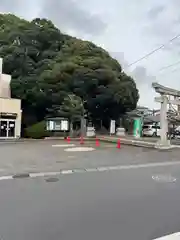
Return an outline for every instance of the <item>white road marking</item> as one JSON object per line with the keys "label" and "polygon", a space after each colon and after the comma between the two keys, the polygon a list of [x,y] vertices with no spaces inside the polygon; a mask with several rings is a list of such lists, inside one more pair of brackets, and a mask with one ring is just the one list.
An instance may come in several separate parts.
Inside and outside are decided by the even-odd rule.
{"label": "white road marking", "polygon": [[[86,172],[99,172],[108,171],[112,171],[116,170],[116,171],[136,169],[146,168],[163,167],[176,165],[180,165],[180,161],[175,161],[173,162],[165,162],[153,163],[141,164],[127,165],[123,165],[99,167],[95,168],[80,169],[76,169],[62,170],[58,172],[45,172],[29,173],[29,177],[33,178],[38,177],[42,177],[59,175],[68,174],[74,174]],[[3,180],[5,180],[14,179],[12,174],[12,176],[0,176],[0,181]],[[164,179],[166,180],[176,181],[175,177],[167,176]]]}
{"label": "white road marking", "polygon": [[74,159],[72,158],[76,158],[76,156],[67,156],[67,158]]}
{"label": "white road marking", "polygon": [[42,177],[51,176],[60,175],[60,172],[41,172],[39,173],[32,173],[28,174],[31,175],[29,176],[33,178],[38,177]]}
{"label": "white road marking", "polygon": [[110,169],[107,167],[99,167],[98,166],[97,171],[103,172],[104,171],[108,171]]}
{"label": "white road marking", "polygon": [[127,165],[123,165],[119,166],[121,170],[122,168],[122,170],[129,169],[133,169],[146,168],[151,167],[149,168],[153,167],[170,166],[176,165],[180,165],[180,161],[173,161],[175,162],[171,161],[173,162],[161,162],[153,163],[141,164]]}
{"label": "white road marking", "polygon": [[84,170],[86,170],[86,172],[97,172],[98,171],[97,168],[89,168]]}
{"label": "white road marking", "polygon": [[57,145],[52,145],[52,147],[63,147],[61,148],[66,147],[74,147],[76,145],[74,144],[55,144]]}
{"label": "white road marking", "polygon": [[90,147],[73,147],[75,148],[70,148],[64,149],[64,151],[71,152],[84,152],[96,150],[94,148]]}
{"label": "white road marking", "polygon": [[159,182],[172,183],[176,182],[177,179],[174,177],[170,175],[164,175],[160,174],[162,175],[156,175],[152,176],[152,179],[155,181]]}
{"label": "white road marking", "polygon": [[162,237],[161,237],[153,240],[180,240],[180,232],[178,232],[176,233]]}
{"label": "white road marking", "polygon": [[0,176],[0,181],[3,180],[9,180],[13,179],[13,176],[2,176],[1,178]]}
{"label": "white road marking", "polygon": [[73,172],[73,170],[63,170],[62,169],[61,174],[72,174]]}

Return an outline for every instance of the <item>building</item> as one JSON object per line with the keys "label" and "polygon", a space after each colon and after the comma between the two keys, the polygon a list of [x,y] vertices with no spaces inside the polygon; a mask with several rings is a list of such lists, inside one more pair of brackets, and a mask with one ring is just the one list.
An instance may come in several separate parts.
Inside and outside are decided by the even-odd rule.
{"label": "building", "polygon": [[10,87],[11,77],[10,75],[4,74],[2,72],[2,67],[3,61],[0,57],[0,138],[2,139],[15,138],[19,138],[21,134],[21,117],[22,113],[21,108],[21,100],[19,99],[15,99],[11,98],[11,91]]}

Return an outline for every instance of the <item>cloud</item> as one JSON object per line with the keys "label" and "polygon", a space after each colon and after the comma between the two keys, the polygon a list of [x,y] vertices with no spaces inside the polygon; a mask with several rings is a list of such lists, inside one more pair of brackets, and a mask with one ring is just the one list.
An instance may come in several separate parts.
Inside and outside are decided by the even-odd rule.
{"label": "cloud", "polygon": [[138,88],[140,92],[140,98],[138,104],[145,106],[158,107],[157,103],[154,102],[155,91],[154,90],[152,87],[152,82],[156,82],[156,77],[152,75],[149,74],[147,70],[144,66],[138,66],[131,70],[128,66],[129,63],[128,62],[125,58],[124,53],[120,52],[114,53],[116,52],[114,52],[110,53],[110,55],[119,61],[119,62],[124,69],[124,71],[134,79]]}
{"label": "cloud", "polygon": [[3,12],[9,12],[13,11],[12,12],[16,10],[18,8],[19,2],[19,1],[2,0],[1,0],[0,7],[0,11]]}
{"label": "cloud", "polygon": [[41,13],[40,15],[44,17],[50,18],[60,29],[65,31],[69,29],[70,30],[76,31],[79,33],[81,33],[93,35],[98,35],[103,33],[106,28],[106,25],[101,19],[98,15],[93,14],[89,11],[82,9],[80,5],[74,0],[44,0],[41,9]]}
{"label": "cloud", "polygon": [[178,33],[179,26],[180,22],[180,12],[179,14],[180,1],[178,0],[166,1],[168,0],[159,0],[158,3],[154,3],[150,9],[147,13],[147,19],[149,20],[146,24],[146,33],[153,35],[158,38],[163,39],[167,39],[172,37]]}
{"label": "cloud", "polygon": [[111,55],[111,56],[118,60],[118,61],[121,65],[125,72],[133,77],[135,81],[138,85],[139,86],[145,85],[150,86],[153,81],[156,81],[156,79],[155,77],[148,74],[147,69],[143,66],[138,66],[133,69],[129,68],[128,67],[129,63],[128,62],[125,58],[124,53],[120,52],[114,53],[116,52],[113,52],[109,54]]}
{"label": "cloud", "polygon": [[165,6],[161,5],[156,5],[158,6],[154,6],[149,10],[147,15],[149,19],[153,19],[153,20],[158,18],[159,15],[165,10]]}
{"label": "cloud", "polygon": [[[178,61],[180,52],[180,39],[176,41],[147,58],[128,68],[128,64],[133,62],[172,38],[179,33],[180,17],[179,6],[180,8],[180,0],[116,0],[52,0],[0,0],[0,11],[5,12],[11,12],[27,19],[38,17],[48,18],[54,22],[62,31],[80,38],[90,40],[112,53],[111,55],[119,60],[123,68],[128,74],[132,75],[135,80],[140,91],[140,98],[142,105],[153,105],[153,91],[150,85],[154,79],[153,75],[157,76],[157,82],[172,87],[179,87],[179,72],[174,73],[173,76],[164,74],[162,76],[157,74],[158,70],[165,66]],[[169,68],[165,73],[171,70]]]}
{"label": "cloud", "polygon": [[[37,5],[37,0],[30,0],[32,1],[24,0],[0,0],[0,12],[3,13],[10,13],[15,14],[21,17],[23,17],[27,19],[31,19],[37,17],[38,12],[39,8],[39,4],[38,4]],[[41,0],[39,0],[39,2],[40,4]]]}

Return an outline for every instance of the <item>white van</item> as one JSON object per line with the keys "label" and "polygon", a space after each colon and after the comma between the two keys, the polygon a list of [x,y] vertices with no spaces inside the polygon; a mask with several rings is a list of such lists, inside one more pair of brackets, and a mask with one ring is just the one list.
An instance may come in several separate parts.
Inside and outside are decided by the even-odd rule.
{"label": "white van", "polygon": [[151,124],[146,124],[148,125],[143,125],[142,134],[144,136],[152,136],[150,137],[154,136],[155,137],[160,136],[160,126]]}

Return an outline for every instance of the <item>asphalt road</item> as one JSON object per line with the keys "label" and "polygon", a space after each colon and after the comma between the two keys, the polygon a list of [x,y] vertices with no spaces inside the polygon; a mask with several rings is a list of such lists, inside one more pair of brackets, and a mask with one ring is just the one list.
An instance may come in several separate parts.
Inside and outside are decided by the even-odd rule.
{"label": "asphalt road", "polygon": [[[168,151],[164,151],[162,152],[154,149],[150,149],[139,147],[134,147],[122,145],[120,150],[116,148],[116,144],[104,143],[100,142],[100,147],[96,147],[94,142],[86,142],[84,146],[89,147],[93,147],[96,149],[91,152],[65,152],[65,148],[59,147],[51,147],[54,145],[58,145],[65,144],[65,141],[39,141],[12,143],[5,143],[0,144],[0,176],[10,175],[22,173],[48,172],[72,169],[79,169],[99,167],[110,166],[137,164],[155,163],[159,162],[180,161],[180,149],[175,149]],[[80,146],[79,142],[73,142],[77,147]]]}
{"label": "asphalt road", "polygon": [[96,239],[99,240],[132,240],[151,240],[171,233],[180,231],[180,165],[172,166],[141,168],[118,170],[103,172],[76,173],[55,178],[45,179],[46,178],[22,179],[0,181],[0,235],[3,240],[88,240]]}

